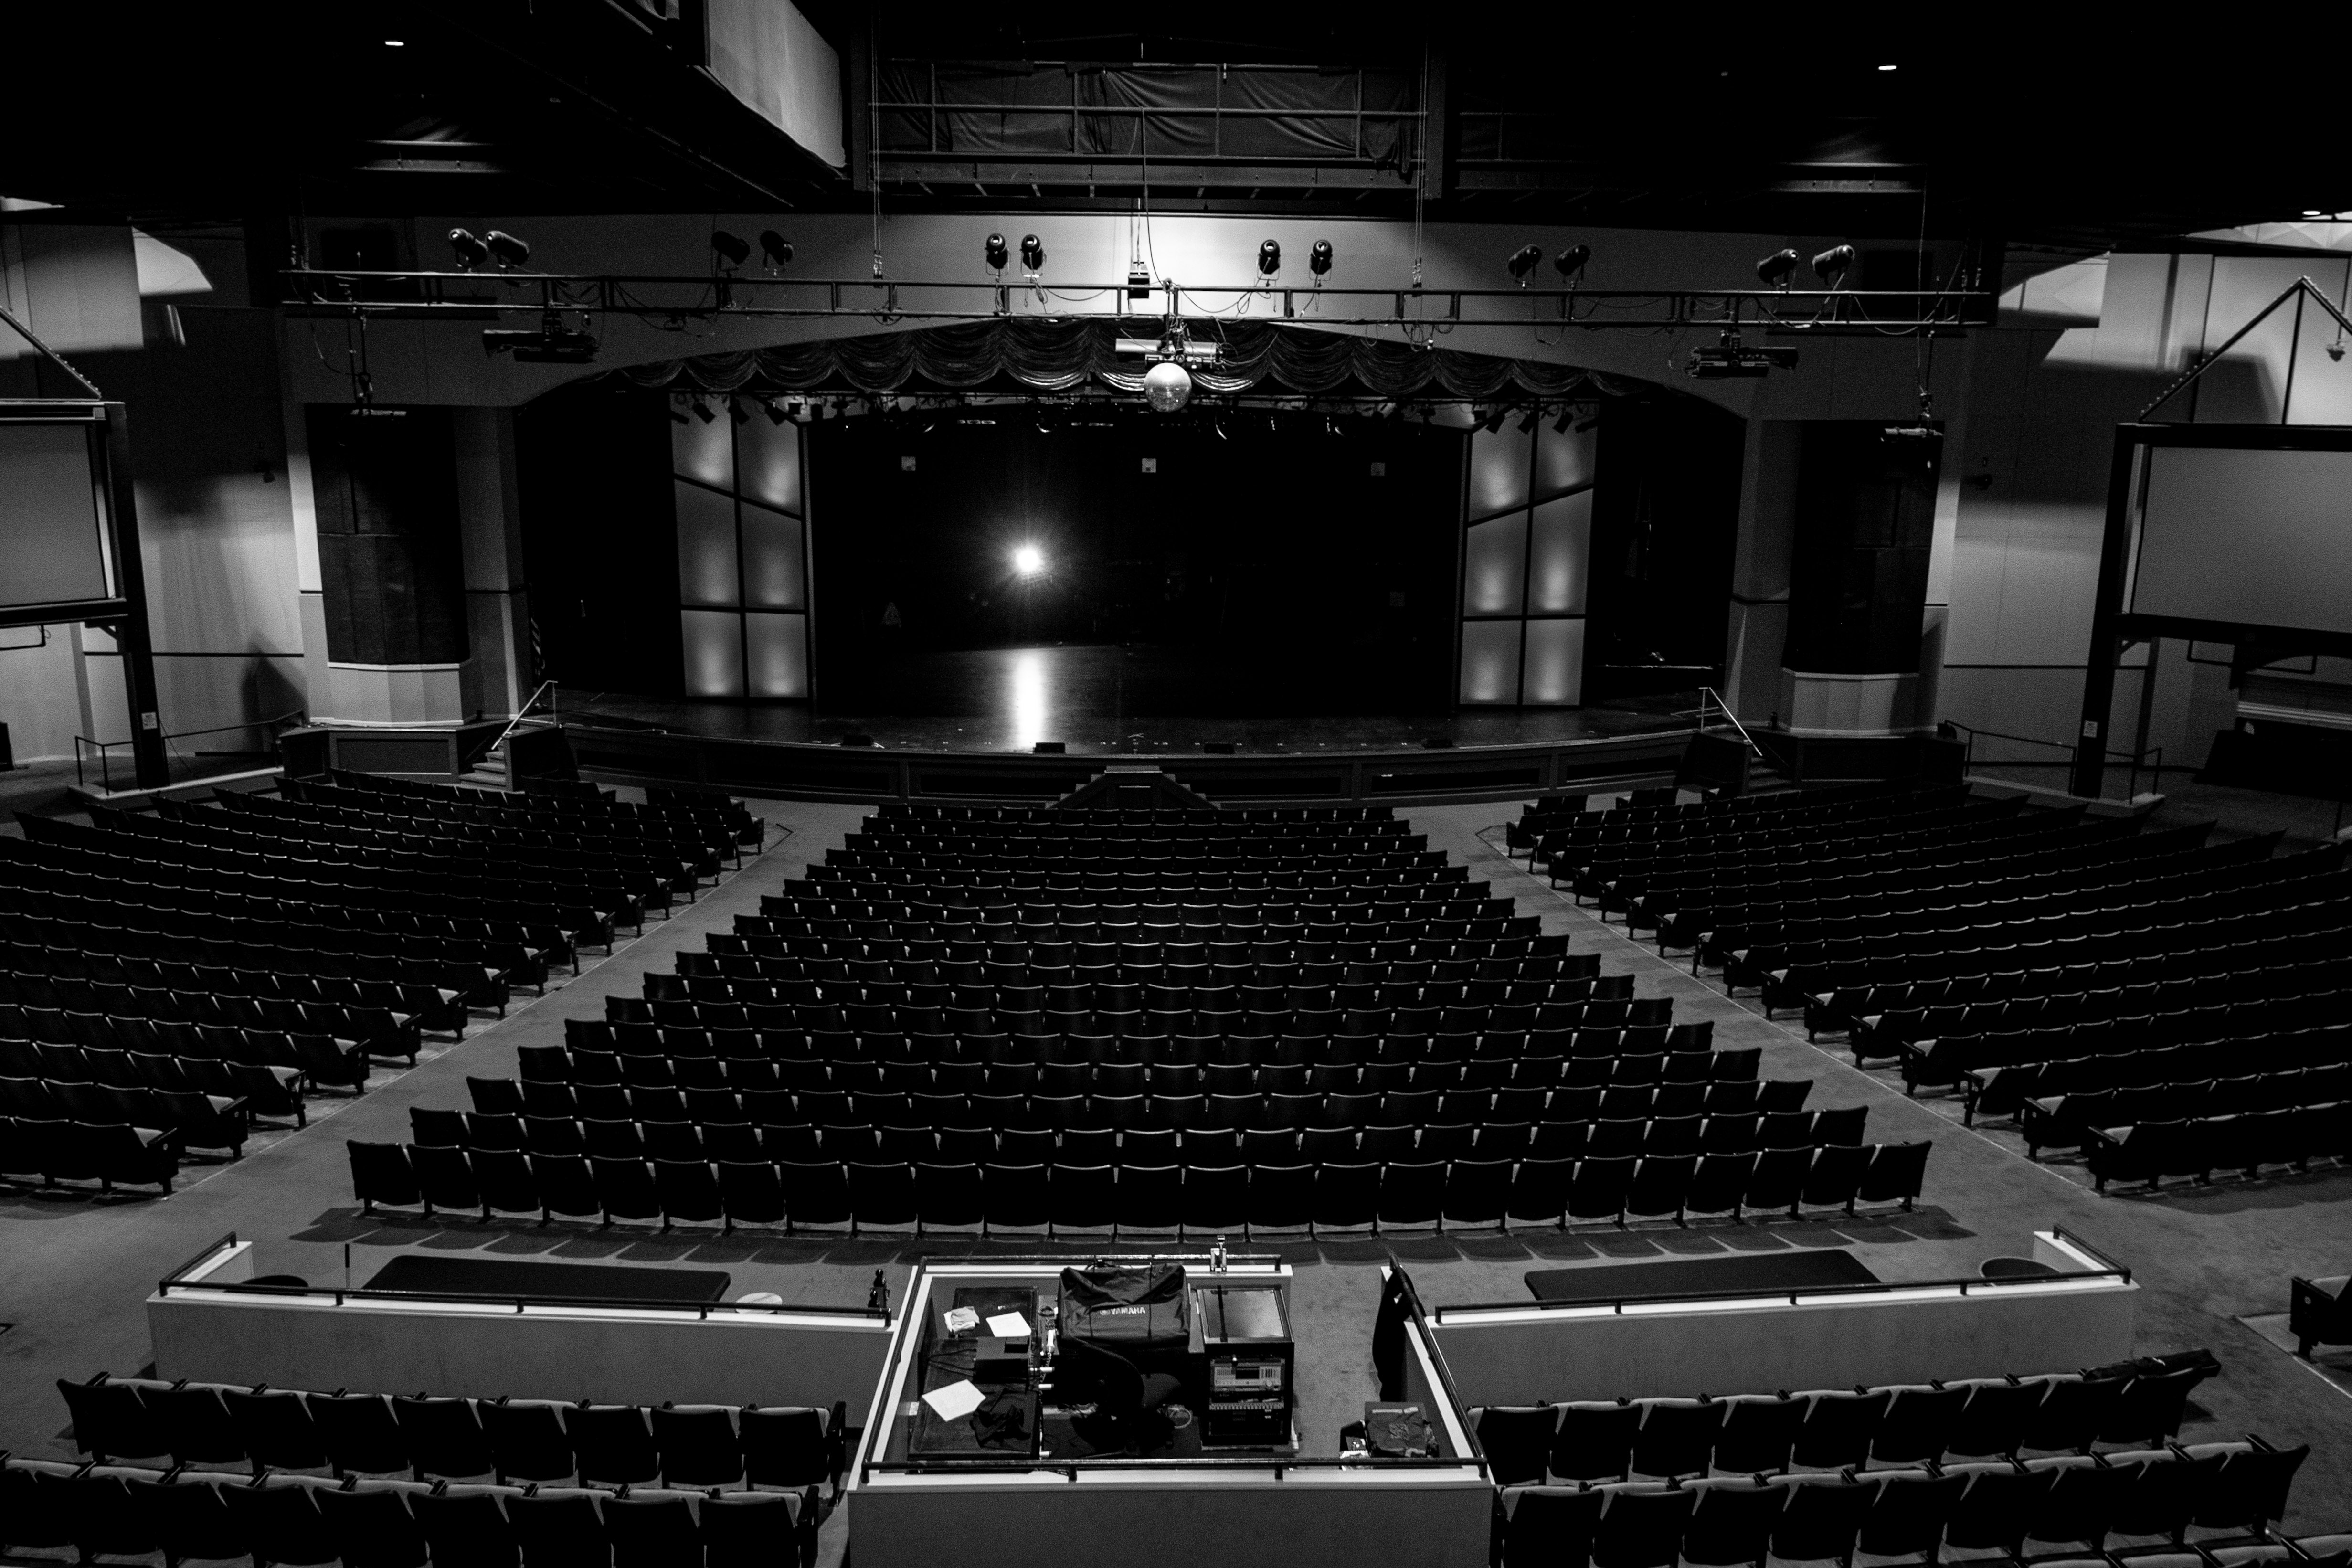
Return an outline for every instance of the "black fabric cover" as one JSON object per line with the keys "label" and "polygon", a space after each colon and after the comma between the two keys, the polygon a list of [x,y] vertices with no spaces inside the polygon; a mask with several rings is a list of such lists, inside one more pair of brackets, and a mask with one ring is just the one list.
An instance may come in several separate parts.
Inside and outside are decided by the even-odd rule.
{"label": "black fabric cover", "polygon": [[1409,1317],[1412,1288],[1402,1267],[1391,1265],[1378,1307],[1372,1338],[1371,1352],[1382,1401],[1397,1401],[1404,1398],[1405,1323]]}
{"label": "black fabric cover", "polygon": [[1131,1267],[1099,1265],[1086,1269],[1067,1268],[1063,1273],[1057,1321],[1060,1334],[1128,1350],[1184,1348],[1190,1338],[1190,1299],[1181,1265]]}

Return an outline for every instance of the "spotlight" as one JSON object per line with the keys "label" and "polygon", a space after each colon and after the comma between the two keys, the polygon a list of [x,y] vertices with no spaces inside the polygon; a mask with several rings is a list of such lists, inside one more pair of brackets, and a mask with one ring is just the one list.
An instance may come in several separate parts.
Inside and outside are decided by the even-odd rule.
{"label": "spotlight", "polygon": [[1312,244],[1309,255],[1309,271],[1318,277],[1327,275],[1331,269],[1335,257],[1334,248],[1329,241],[1318,239]]}
{"label": "spotlight", "polygon": [[1758,261],[1755,269],[1759,279],[1769,286],[1786,288],[1801,259],[1800,252],[1792,247],[1781,249]]}
{"label": "spotlight", "polygon": [[531,249],[525,241],[506,232],[493,229],[483,236],[483,242],[489,255],[501,268],[514,268],[528,265]]}
{"label": "spotlight", "polygon": [[1569,429],[1576,413],[1576,405],[1571,404],[1563,405],[1559,416],[1554,422],[1552,426],[1556,434],[1565,434]]}
{"label": "spotlight", "polygon": [[1530,407],[1519,423],[1517,428],[1519,433],[1525,435],[1533,433],[1540,422],[1542,415],[1540,404]]}
{"label": "spotlight", "polygon": [[727,231],[713,229],[709,237],[710,247],[716,257],[721,260],[729,271],[742,265],[750,257],[750,247],[743,239]]}
{"label": "spotlight", "polygon": [[673,403],[668,411],[668,416],[671,421],[677,424],[685,425],[689,422],[686,411]]}
{"label": "spotlight", "polygon": [[1497,405],[1491,409],[1482,422],[1482,428],[1488,433],[1498,432],[1507,417],[1508,410],[1507,405]]}
{"label": "spotlight", "polygon": [[751,416],[749,409],[740,400],[730,397],[729,402],[729,411],[733,423],[740,426],[747,423]]}
{"label": "spotlight", "polygon": [[447,239],[453,250],[458,268],[463,270],[471,270],[480,266],[490,258],[488,248],[468,230],[460,227],[448,230]]}
{"label": "spotlight", "polygon": [[772,424],[780,427],[788,423],[791,415],[776,398],[762,398],[761,402],[761,406]]}
{"label": "spotlight", "polygon": [[1019,247],[1024,268],[1027,272],[1035,273],[1041,271],[1045,260],[1045,250],[1041,239],[1032,233],[1024,237]]}
{"label": "spotlight", "polygon": [[983,249],[985,264],[991,268],[1001,272],[1010,262],[1010,252],[1006,238],[1000,233],[992,233],[985,238]]}
{"label": "spotlight", "polygon": [[1045,558],[1041,550],[1034,544],[1022,544],[1013,551],[1012,558],[1013,568],[1017,574],[1024,577],[1033,577],[1042,573],[1045,567]]}
{"label": "spotlight", "polygon": [[697,395],[691,403],[691,408],[696,416],[707,424],[715,421],[717,414],[709,407],[706,399]]}
{"label": "spotlight", "polygon": [[1281,249],[1277,241],[1271,237],[1262,242],[1257,254],[1257,268],[1262,276],[1271,276],[1279,270],[1281,264]]}
{"label": "spotlight", "polygon": [[772,228],[762,230],[759,237],[759,243],[766,268],[772,272],[789,266],[793,259],[794,248],[778,231]]}
{"label": "spotlight", "polygon": [[1554,266],[1563,279],[1570,279],[1580,273],[1591,258],[1591,247],[1580,243],[1568,246],[1554,258]]}
{"label": "spotlight", "polygon": [[1826,284],[1843,279],[1855,259],[1854,247],[1849,244],[1841,244],[1816,255],[1811,261],[1811,268],[1817,278]]}
{"label": "spotlight", "polygon": [[1539,247],[1531,244],[1512,254],[1507,262],[1507,268],[1510,275],[1523,285],[1543,257]]}

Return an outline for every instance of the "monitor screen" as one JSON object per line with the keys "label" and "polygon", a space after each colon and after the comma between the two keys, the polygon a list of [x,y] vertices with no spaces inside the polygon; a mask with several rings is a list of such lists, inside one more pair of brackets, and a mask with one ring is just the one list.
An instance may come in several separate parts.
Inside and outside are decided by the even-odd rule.
{"label": "monitor screen", "polygon": [[2243,625],[2352,634],[2352,451],[2162,447],[2151,448],[2144,481],[2142,523],[2126,601],[2131,614]]}
{"label": "monitor screen", "polygon": [[89,442],[90,426],[78,423],[0,424],[0,608],[104,599],[111,593]]}

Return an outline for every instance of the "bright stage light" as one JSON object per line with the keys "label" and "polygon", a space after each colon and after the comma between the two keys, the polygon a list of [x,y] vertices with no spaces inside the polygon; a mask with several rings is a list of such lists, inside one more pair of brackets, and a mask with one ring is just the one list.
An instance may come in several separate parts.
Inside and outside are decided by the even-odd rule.
{"label": "bright stage light", "polygon": [[1045,558],[1041,550],[1033,544],[1023,544],[1013,551],[1012,559],[1015,573],[1024,577],[1035,576],[1045,569]]}

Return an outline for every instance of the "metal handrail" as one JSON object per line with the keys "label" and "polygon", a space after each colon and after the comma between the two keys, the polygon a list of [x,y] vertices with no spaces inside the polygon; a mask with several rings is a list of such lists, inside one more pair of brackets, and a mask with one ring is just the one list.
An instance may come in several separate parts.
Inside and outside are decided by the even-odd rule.
{"label": "metal handrail", "polygon": [[1756,755],[1764,755],[1762,748],[1746,730],[1716,689],[1703,685],[1698,689],[1701,700],[1696,709],[1678,712],[1675,716],[1691,716],[1698,721],[1698,728],[1703,731],[1708,727],[1707,716],[1710,698],[1715,709],[1719,710],[1723,717],[1738,734],[1743,743]]}
{"label": "metal handrail", "polygon": [[[1945,721],[1952,729],[1966,732],[1963,773],[1974,770],[1974,742],[1979,736],[2041,746],[2066,753],[2063,760],[2040,762],[2022,759],[2001,761],[1989,765],[2017,768],[2073,768],[2074,744],[1984,729],[1956,721]],[[2103,760],[2107,763],[2125,763],[2130,767],[2128,797],[2137,796],[2137,777],[2143,767],[2159,778],[2163,771],[2163,745],[2156,745],[2131,752],[2102,747]]]}
{"label": "metal handrail", "polygon": [[[101,772],[101,786],[111,791],[110,753],[113,749],[135,745],[132,740],[100,741],[77,734],[74,738],[76,749],[77,785],[86,784],[84,747],[97,752]],[[264,729],[306,719],[308,715],[300,709],[264,719],[186,731],[163,733],[161,740],[167,745],[173,741],[224,732]]]}
{"label": "metal handrail", "polygon": [[1434,1310],[1437,1321],[1444,1324],[1448,1314],[1501,1311],[1587,1310],[1604,1307],[1620,1315],[1628,1305],[1666,1308],[1680,1302],[1721,1302],[1739,1300],[1797,1304],[1803,1300],[1829,1298],[1852,1299],[1905,1291],[1953,1289],[1964,1297],[1975,1291],[2105,1279],[2130,1285],[2133,1272],[2126,1267],[2112,1266],[2102,1268],[2009,1278],[1954,1277],[1920,1280],[1884,1280],[1768,1289],[1750,1287],[1685,1290],[1670,1296],[1595,1297],[1501,1302],[1478,1302],[1440,1306]]}
{"label": "metal handrail", "polygon": [[[551,679],[543,680],[490,744],[488,751],[494,752],[504,743],[513,731],[528,719],[542,696],[554,691],[558,683]],[[556,717],[557,710],[555,700],[550,696],[548,707],[550,718]]]}

